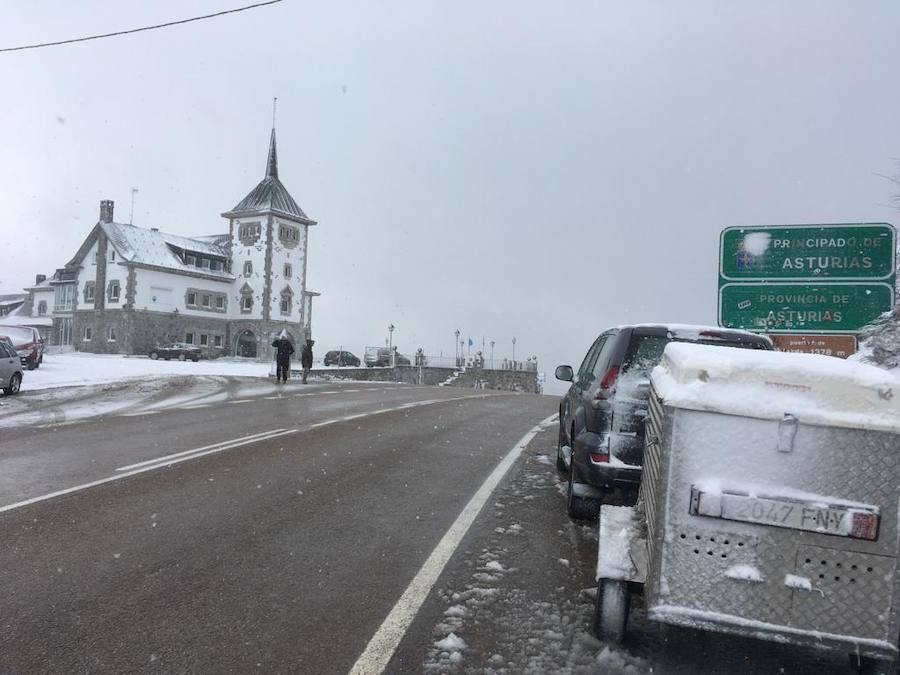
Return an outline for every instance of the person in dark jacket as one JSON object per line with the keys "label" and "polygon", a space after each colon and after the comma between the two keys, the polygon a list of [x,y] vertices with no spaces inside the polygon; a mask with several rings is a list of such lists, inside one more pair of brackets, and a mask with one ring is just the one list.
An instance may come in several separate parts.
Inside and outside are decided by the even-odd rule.
{"label": "person in dark jacket", "polygon": [[302,380],[303,385],[307,383],[308,374],[312,366],[313,360],[313,350],[314,340],[308,339],[301,352]]}
{"label": "person in dark jacket", "polygon": [[276,351],[276,381],[286,383],[290,373],[290,360],[291,356],[294,352],[294,348],[285,331],[283,329],[279,336],[273,341],[272,346]]}

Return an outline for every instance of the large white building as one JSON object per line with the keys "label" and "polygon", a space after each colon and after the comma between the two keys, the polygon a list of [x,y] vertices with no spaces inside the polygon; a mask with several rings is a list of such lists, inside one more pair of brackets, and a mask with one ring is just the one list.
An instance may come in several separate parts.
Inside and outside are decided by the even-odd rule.
{"label": "large white building", "polygon": [[316,222],[307,217],[279,180],[275,133],[273,128],[264,179],[234,207],[221,215],[228,220],[228,233],[194,237],[185,237],[115,222],[113,201],[101,201],[99,220],[72,259],[52,276],[29,288],[28,318],[37,319],[49,316],[52,320],[52,344],[71,345],[77,350],[104,353],[147,353],[155,346],[169,342],[189,342],[204,348],[210,356],[225,354],[264,359],[271,358],[271,340],[284,328],[294,341],[308,338],[311,332],[312,298],[318,294],[307,290],[308,231]]}

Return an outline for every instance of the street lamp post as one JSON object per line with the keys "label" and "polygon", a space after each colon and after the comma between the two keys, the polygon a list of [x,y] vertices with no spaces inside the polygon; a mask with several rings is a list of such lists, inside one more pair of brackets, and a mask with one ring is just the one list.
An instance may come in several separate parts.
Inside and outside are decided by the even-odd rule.
{"label": "street lamp post", "polygon": [[394,353],[392,343],[392,335],[395,327],[392,323],[388,326],[389,336],[389,353],[391,357],[391,367],[394,367],[395,365]]}
{"label": "street lamp post", "polygon": [[495,341],[491,339],[490,343],[491,349],[491,369],[495,368],[494,367],[494,351]]}
{"label": "street lamp post", "polygon": [[459,338],[460,332],[457,328],[454,333],[455,337],[455,366],[458,367],[459,365]]}
{"label": "street lamp post", "polygon": [[516,367],[515,352],[516,341],[517,341],[515,337],[513,337],[512,340],[512,354],[513,368],[515,371]]}

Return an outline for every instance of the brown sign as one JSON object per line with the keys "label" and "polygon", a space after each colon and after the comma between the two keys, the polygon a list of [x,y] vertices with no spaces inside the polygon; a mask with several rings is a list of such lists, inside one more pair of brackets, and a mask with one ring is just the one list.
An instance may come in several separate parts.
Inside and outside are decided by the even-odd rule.
{"label": "brown sign", "polygon": [[855,336],[849,335],[793,335],[779,334],[769,336],[773,341],[775,347],[778,351],[816,354],[846,358],[853,354],[858,350]]}

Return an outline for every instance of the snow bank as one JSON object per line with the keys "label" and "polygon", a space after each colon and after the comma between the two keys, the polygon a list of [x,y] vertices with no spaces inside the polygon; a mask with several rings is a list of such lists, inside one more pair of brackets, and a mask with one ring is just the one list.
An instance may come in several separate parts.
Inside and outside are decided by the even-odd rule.
{"label": "snow bank", "polygon": [[264,362],[224,359],[202,360],[197,363],[159,360],[155,361],[144,357],[128,357],[120,355],[106,355],[82,353],[46,354],[40,369],[24,372],[22,392],[59,387],[109,383],[134,378],[143,378],[173,375],[212,375],[252,377],[268,377],[270,363]]}
{"label": "snow bank", "polygon": [[782,419],[786,412],[796,416],[802,423],[900,432],[900,377],[876,367],[826,356],[753,350],[685,343],[670,343],[666,348],[661,363],[652,372],[652,385],[667,405],[703,411],[711,411],[767,419]]}
{"label": "snow bank", "polygon": [[443,651],[452,652],[464,651],[468,646],[462,638],[451,632],[447,637],[434,643],[435,647]]}

